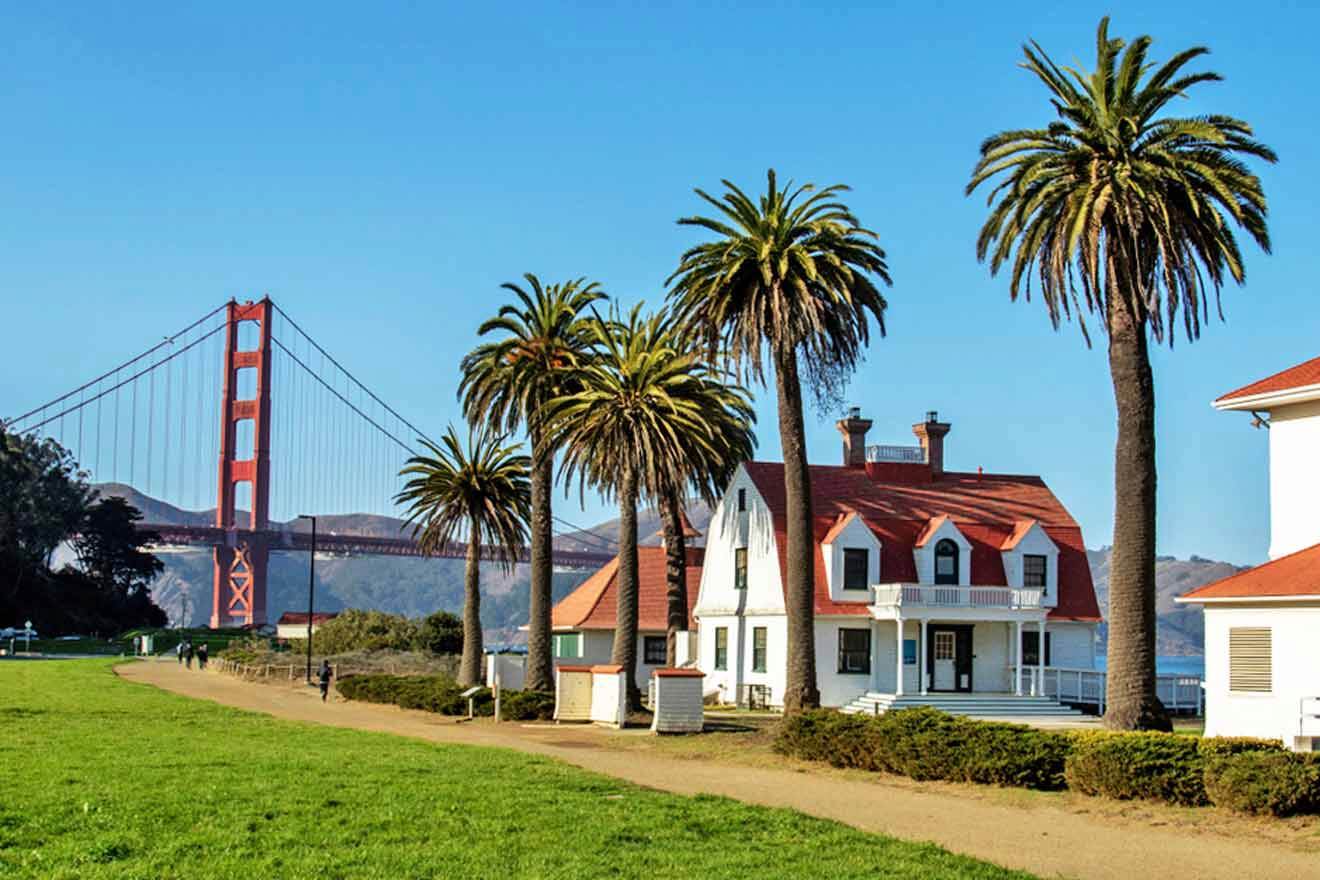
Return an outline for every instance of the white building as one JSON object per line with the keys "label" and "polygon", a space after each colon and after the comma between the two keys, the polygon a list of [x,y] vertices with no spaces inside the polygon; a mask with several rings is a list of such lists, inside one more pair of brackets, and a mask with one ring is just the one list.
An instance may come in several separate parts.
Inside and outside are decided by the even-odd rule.
{"label": "white building", "polygon": [[1320,361],[1319,357],[1222,396],[1212,404],[1219,410],[1252,412],[1269,434],[1271,560],[1260,566],[1189,592],[1177,601],[1203,605],[1205,619],[1206,735],[1276,738],[1293,748],[1312,751],[1320,740],[1320,582]]}
{"label": "white building", "polygon": [[[306,612],[285,612],[278,620],[276,626],[276,637],[280,639],[307,639],[308,616]],[[322,625],[338,616],[338,612],[317,612],[312,614],[312,628],[313,636]]]}
{"label": "white building", "polygon": [[[610,663],[616,623],[619,559],[615,557],[552,608],[553,653],[555,665],[585,665]],[[647,690],[653,670],[665,667],[668,600],[667,596],[666,555],[664,546],[639,546],[639,625],[635,681],[644,694]],[[688,631],[680,633],[677,647],[680,665],[695,659],[689,632],[692,628],[691,613],[701,578],[703,551],[701,547],[687,547]],[[699,534],[686,523],[688,539],[699,538]]]}
{"label": "white building", "polygon": [[[837,424],[844,438],[842,466],[811,466],[815,539],[815,634],[817,679],[823,705],[876,711],[938,693],[1016,695],[1032,692],[1047,667],[1092,670],[1099,613],[1080,528],[1039,477],[948,472],[944,468],[944,439],[951,428],[933,413],[914,428],[920,447],[865,446],[870,423],[855,411]],[[711,517],[695,615],[698,621],[698,662],[708,691],[717,687],[729,703],[753,694],[781,706],[786,682],[787,620],[785,610],[785,489],[782,463],[750,462],[740,468]]]}

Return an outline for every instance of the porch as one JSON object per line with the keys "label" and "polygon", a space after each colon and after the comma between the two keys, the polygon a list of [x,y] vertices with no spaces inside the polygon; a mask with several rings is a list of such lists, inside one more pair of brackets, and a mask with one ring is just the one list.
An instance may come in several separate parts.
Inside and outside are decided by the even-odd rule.
{"label": "porch", "polygon": [[[876,685],[886,678],[893,688],[877,690],[899,700],[910,695],[926,698],[936,694],[964,695],[976,693],[1016,697],[1043,697],[1049,647],[1043,589],[916,584],[886,584],[873,586],[874,601],[869,610],[876,623],[892,621],[895,644],[895,675],[874,676]],[[884,638],[890,628],[877,626],[877,636]],[[1024,641],[1030,642],[1031,654],[1024,653]]]}

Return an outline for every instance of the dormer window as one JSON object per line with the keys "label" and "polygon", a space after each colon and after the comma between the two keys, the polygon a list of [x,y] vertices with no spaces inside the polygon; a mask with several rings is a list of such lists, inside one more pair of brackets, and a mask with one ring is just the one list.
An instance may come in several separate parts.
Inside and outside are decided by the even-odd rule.
{"label": "dormer window", "polygon": [[843,589],[848,590],[866,590],[868,586],[869,554],[868,550],[848,548],[843,550],[844,574]]}
{"label": "dormer window", "polygon": [[1047,557],[1043,555],[1024,554],[1022,558],[1023,564],[1023,586],[1029,588],[1047,588]]}
{"label": "dormer window", "polygon": [[942,539],[935,546],[935,569],[934,584],[939,585],[958,585],[960,581],[959,576],[959,547],[955,542],[949,539]]}

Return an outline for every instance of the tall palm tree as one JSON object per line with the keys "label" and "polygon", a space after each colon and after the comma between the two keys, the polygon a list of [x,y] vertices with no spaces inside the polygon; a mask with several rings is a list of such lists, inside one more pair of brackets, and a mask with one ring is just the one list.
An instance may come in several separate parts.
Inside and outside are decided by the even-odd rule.
{"label": "tall palm tree", "polygon": [[583,312],[604,296],[596,283],[581,279],[546,285],[531,273],[525,275],[526,289],[510,282],[501,286],[514,294],[517,302],[503,306],[496,317],[481,324],[479,335],[500,334],[499,338],[478,346],[463,359],[459,392],[468,422],[484,422],[504,432],[526,427],[530,443],[531,483],[530,597],[527,664],[525,685],[529,690],[554,690],[551,636],[552,576],[552,495],[554,447],[545,441],[538,417],[551,399],[571,390],[563,383],[585,352],[589,334]]}
{"label": "tall palm tree", "polygon": [[704,376],[698,392],[705,399],[700,403],[707,418],[709,444],[688,443],[678,451],[680,456],[676,461],[658,463],[660,468],[650,479],[658,488],[658,504],[666,553],[666,596],[667,612],[666,665],[677,666],[676,634],[688,626],[687,556],[684,529],[684,500],[692,493],[713,507],[719,494],[728,484],[739,464],[751,458],[756,444],[754,432],[755,414],[746,390],[732,381],[726,382],[711,373]]}
{"label": "tall palm tree", "polygon": [[692,216],[677,222],[705,229],[717,237],[686,250],[670,280],[670,300],[684,325],[704,340],[711,356],[721,355],[740,378],[764,382],[763,358],[767,353],[773,368],[778,400],[778,422],[785,467],[787,562],[788,674],[784,706],[789,713],[820,705],[815,669],[813,512],[805,438],[801,374],[804,368],[819,401],[828,400],[847,378],[869,341],[869,322],[872,317],[883,335],[886,303],[876,283],[891,284],[885,255],[872,231],[865,229],[840,198],[849,189],[839,184],[817,189],[812,185],[778,187],[774,169],[768,171],[766,193],[755,202],[727,179],[723,196],[718,199],[697,188],[696,194],[718,212],[715,217]]}
{"label": "tall palm tree", "polygon": [[452,425],[438,445],[426,440],[420,441],[430,453],[412,456],[400,473],[409,479],[395,500],[408,506],[407,517],[424,555],[437,553],[466,531],[467,539],[462,657],[458,679],[463,686],[477,685],[482,679],[482,632],[480,618],[480,561],[483,557],[498,560],[506,570],[511,570],[526,543],[526,525],[530,517],[529,458],[520,452],[520,444],[508,445],[506,438],[484,427],[470,432],[466,449],[461,444]]}
{"label": "tall palm tree", "polygon": [[1173,344],[1179,309],[1186,338],[1197,339],[1212,293],[1218,308],[1221,287],[1228,278],[1242,285],[1246,273],[1232,225],[1242,228],[1266,253],[1270,250],[1263,185],[1239,157],[1276,161],[1273,151],[1255,140],[1248,123],[1226,116],[1176,117],[1166,107],[1196,84],[1222,79],[1214,72],[1183,72],[1188,63],[1208,52],[1203,46],[1183,50],[1158,67],[1147,59],[1152,38],[1142,35],[1130,43],[1109,37],[1107,17],[1098,26],[1095,70],[1089,73],[1056,65],[1036,42],[1024,47],[1024,65],[1047,88],[1057,119],[1044,128],[1006,131],[985,140],[966,193],[996,179],[987,199],[991,210],[977,241],[978,258],[989,261],[992,274],[1011,265],[1010,296],[1031,295],[1032,275],[1055,328],[1075,311],[1088,345],[1084,315],[1095,314],[1108,339],[1108,356],[1118,418],[1115,458],[1115,519],[1110,581],[1107,726],[1118,729],[1169,729],[1170,722],[1155,692],[1155,569],[1156,525],[1155,402],[1146,336]]}
{"label": "tall palm tree", "polygon": [[686,445],[706,446],[713,452],[703,404],[707,373],[693,355],[676,345],[667,322],[657,316],[644,317],[638,305],[622,319],[614,309],[608,319],[597,318],[593,323],[595,350],[591,358],[581,360],[573,375],[576,392],[552,400],[547,408],[547,437],[563,454],[562,470],[567,480],[617,498],[620,512],[618,598],[612,662],[623,666],[627,677],[630,707],[640,707],[640,694],[635,683],[638,604],[637,507],[640,498],[658,495],[654,479],[661,465],[678,460]]}

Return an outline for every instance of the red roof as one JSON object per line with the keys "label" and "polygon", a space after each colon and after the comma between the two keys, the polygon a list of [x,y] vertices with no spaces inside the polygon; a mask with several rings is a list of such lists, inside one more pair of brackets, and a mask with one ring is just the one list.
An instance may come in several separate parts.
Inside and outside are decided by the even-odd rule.
{"label": "red roof", "polygon": [[1186,600],[1273,598],[1320,595],[1320,543],[1195,589],[1179,598]]}
{"label": "red roof", "polygon": [[[584,583],[554,606],[552,610],[552,627],[557,628],[588,629],[614,629],[616,624],[619,561],[618,556],[592,574]],[[665,548],[656,546],[638,546],[639,631],[663,631],[667,629],[667,589]],[[688,548],[686,571],[688,609],[688,629],[693,628],[692,611],[699,590],[704,548]]]}
{"label": "red roof", "polygon": [[[946,516],[972,544],[970,582],[981,585],[1007,585],[1000,548],[1018,531],[1020,521],[1035,520],[1059,548],[1059,594],[1057,607],[1049,611],[1050,620],[1101,621],[1080,527],[1039,477],[947,472],[933,479],[927,466],[878,469],[869,464],[866,468],[835,466],[810,466],[817,557],[815,567],[816,614],[870,614],[865,603],[839,603],[830,599],[820,544],[844,512],[856,512],[882,543],[880,580],[893,583],[917,581],[913,548],[932,520]],[[748,462],[745,468],[772,512],[782,573],[786,571],[786,500],[781,462]]]}
{"label": "red roof", "polygon": [[[306,612],[284,612],[277,622],[277,625],[306,625],[308,616]],[[324,623],[338,616],[337,612],[316,612],[312,614],[312,621],[313,625]]]}
{"label": "red roof", "polygon": [[1217,399],[1216,403],[1240,398],[1279,392],[1320,384],[1320,356],[1225,394]]}

